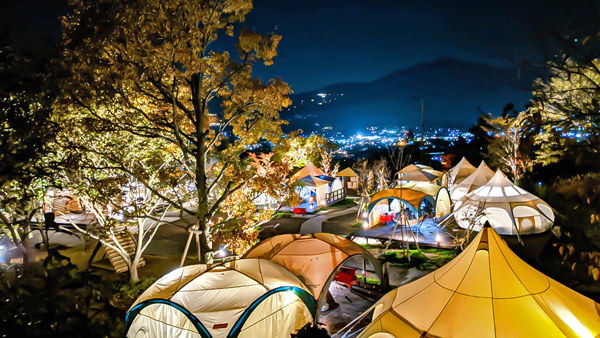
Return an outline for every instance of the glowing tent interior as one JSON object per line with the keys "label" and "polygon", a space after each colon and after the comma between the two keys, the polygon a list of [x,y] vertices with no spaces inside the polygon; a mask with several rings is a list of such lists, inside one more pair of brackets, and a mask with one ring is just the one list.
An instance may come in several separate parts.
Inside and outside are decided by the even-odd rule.
{"label": "glowing tent interior", "polygon": [[572,338],[579,337],[592,338],[600,336],[600,305],[592,300],[547,277],[518,258],[491,227],[485,227],[463,253],[441,268],[413,282],[393,290],[380,299],[374,307],[373,320],[358,337],[363,338],[404,338],[437,337],[521,338],[538,337],[552,338],[565,337]]}
{"label": "glowing tent interior", "polygon": [[280,265],[268,260],[256,259],[243,259],[211,267],[204,265],[192,265],[175,270],[159,279],[142,294],[130,309],[126,317],[127,338],[152,337],[216,338],[233,337],[286,337],[313,320],[316,310],[316,303],[306,286],[290,272]]}
{"label": "glowing tent interior", "polygon": [[388,212],[396,213],[400,212],[401,208],[400,202],[416,217],[421,216],[421,205],[425,202],[429,203],[434,206],[435,216],[440,217],[450,213],[451,207],[450,195],[447,189],[433,184],[412,182],[399,185],[391,189],[384,190],[377,193],[372,197],[367,209],[368,213],[367,217],[369,225],[372,226],[379,224],[380,216]]}
{"label": "glowing tent interior", "polygon": [[317,301],[320,309],[328,288],[336,273],[343,263],[352,258],[361,258],[367,260],[373,267],[377,276],[382,277],[381,263],[366,250],[352,241],[336,235],[325,233],[316,233],[307,235],[287,234],[275,236],[262,241],[252,248],[245,254],[244,258],[257,258],[268,259],[284,267],[304,282]]}
{"label": "glowing tent interior", "polygon": [[482,161],[478,168],[469,176],[465,179],[459,183],[452,186],[450,193],[452,201],[456,201],[465,195],[478,188],[484,185],[494,176],[494,172],[488,167],[484,161]]}
{"label": "glowing tent interior", "polygon": [[453,211],[454,217],[460,227],[467,229],[471,228],[478,232],[487,220],[499,234],[506,235],[532,234],[545,232],[552,227],[554,220],[554,214],[550,206],[538,197],[513,184],[499,169],[490,180],[484,185],[464,196],[454,204]]}

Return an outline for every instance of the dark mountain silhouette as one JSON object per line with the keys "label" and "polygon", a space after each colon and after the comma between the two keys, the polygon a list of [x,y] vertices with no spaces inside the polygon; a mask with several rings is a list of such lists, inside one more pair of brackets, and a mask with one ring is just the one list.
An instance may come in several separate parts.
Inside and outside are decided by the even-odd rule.
{"label": "dark mountain silhouette", "polygon": [[[292,95],[293,105],[282,112],[282,118],[289,120],[288,130],[299,129],[309,132],[327,126],[333,126],[335,131],[356,132],[372,125],[413,127],[421,125],[421,98],[424,102],[425,112],[425,127],[457,127],[465,129],[475,123],[479,114],[478,107],[495,115],[500,115],[504,106],[511,101],[519,110],[532,98],[532,83],[535,78],[542,76],[541,72],[529,69],[521,71],[517,68],[505,68],[448,58],[442,58],[432,62],[397,71],[385,77],[366,83],[345,83],[333,85],[314,91]],[[320,94],[329,94],[323,98]]]}

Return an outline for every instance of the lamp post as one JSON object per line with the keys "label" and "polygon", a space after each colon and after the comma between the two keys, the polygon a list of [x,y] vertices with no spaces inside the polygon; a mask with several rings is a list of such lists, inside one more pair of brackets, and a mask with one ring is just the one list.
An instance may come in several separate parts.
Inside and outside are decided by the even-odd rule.
{"label": "lamp post", "polygon": [[442,240],[441,236],[438,234],[437,234],[435,239],[437,243],[437,249],[439,253],[440,250],[440,244]]}

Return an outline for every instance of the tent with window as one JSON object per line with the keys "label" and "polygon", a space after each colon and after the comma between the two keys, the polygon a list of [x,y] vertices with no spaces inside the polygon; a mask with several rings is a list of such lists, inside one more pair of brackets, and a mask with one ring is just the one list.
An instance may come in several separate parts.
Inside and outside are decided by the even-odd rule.
{"label": "tent with window", "polygon": [[450,194],[453,201],[457,201],[458,200],[465,195],[478,188],[484,185],[494,176],[494,172],[488,167],[484,161],[482,161],[478,168],[469,176],[465,179],[459,183],[452,186],[450,190]]}
{"label": "tent with window", "polygon": [[449,170],[448,174],[448,185],[451,189],[455,185],[461,182],[475,172],[476,168],[472,165],[469,162],[464,156],[459,163],[454,167]]}
{"label": "tent with window", "polygon": [[287,234],[275,236],[262,241],[252,248],[245,254],[244,258],[260,258],[272,261],[284,267],[304,282],[318,303],[320,309],[323,304],[328,289],[335,275],[344,262],[354,258],[363,259],[372,265],[375,272],[381,279],[382,275],[381,263],[366,250],[359,245],[348,239],[336,235],[325,233],[316,233],[307,235]]}
{"label": "tent with window", "polygon": [[500,235],[515,235],[541,233],[550,229],[554,221],[554,214],[550,206],[538,197],[513,184],[499,169],[490,180],[484,185],[464,196],[454,204],[453,215],[459,226],[466,229],[471,228],[478,232],[487,220]]}
{"label": "tent with window", "polygon": [[159,279],[142,294],[126,314],[127,338],[155,337],[214,338],[237,337],[243,338],[262,337],[288,337],[306,324],[312,321],[316,313],[316,303],[306,286],[290,272],[280,265],[268,260],[256,259],[243,259],[214,266],[202,265],[191,265],[173,271]]}
{"label": "tent with window", "polygon": [[422,337],[483,338],[525,338],[536,337],[553,338],[600,337],[600,304],[551,279],[530,266],[513,253],[497,233],[489,226],[484,228],[467,248],[457,257],[439,269],[413,282],[397,288],[384,296],[374,305],[372,320],[360,334],[358,338],[418,338]]}

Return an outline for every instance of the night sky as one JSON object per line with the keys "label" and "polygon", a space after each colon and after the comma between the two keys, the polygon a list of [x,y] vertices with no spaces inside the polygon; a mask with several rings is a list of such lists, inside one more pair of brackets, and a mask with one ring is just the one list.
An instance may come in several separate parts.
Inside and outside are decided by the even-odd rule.
{"label": "night sky", "polygon": [[[255,8],[248,16],[244,25],[266,34],[272,32],[283,36],[274,66],[256,69],[256,74],[264,78],[280,77],[291,85],[295,93],[303,93],[335,84],[354,82],[367,82],[379,79],[389,74],[442,58],[449,58],[500,67],[519,67],[541,61],[560,50],[549,41],[550,35],[558,31],[564,37],[599,31],[600,2],[587,0],[546,0],[534,1],[512,0],[499,1],[435,0],[415,1],[379,0],[254,0]],[[13,44],[23,47],[39,46],[60,40],[60,27],[57,17],[67,12],[66,0],[4,0],[0,6],[1,13],[0,20],[7,23]]]}

